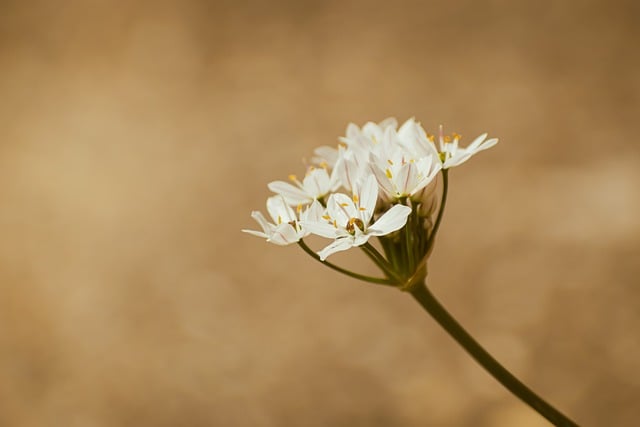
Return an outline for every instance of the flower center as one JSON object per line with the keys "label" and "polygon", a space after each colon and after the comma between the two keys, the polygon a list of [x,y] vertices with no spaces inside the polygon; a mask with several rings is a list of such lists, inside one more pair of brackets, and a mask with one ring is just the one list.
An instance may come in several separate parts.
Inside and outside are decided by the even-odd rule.
{"label": "flower center", "polygon": [[356,226],[360,231],[364,232],[364,224],[362,220],[358,218],[351,218],[348,222],[345,228],[350,234],[354,235],[355,234]]}

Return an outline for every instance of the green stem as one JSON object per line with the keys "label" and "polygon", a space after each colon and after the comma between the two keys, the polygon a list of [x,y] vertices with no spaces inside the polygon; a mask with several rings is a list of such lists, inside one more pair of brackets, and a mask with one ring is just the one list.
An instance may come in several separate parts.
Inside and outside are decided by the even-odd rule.
{"label": "green stem", "polygon": [[577,427],[577,424],[540,397],[514,376],[495,359],[458,323],[436,299],[426,286],[420,284],[410,290],[413,296],[418,302],[447,332],[455,340],[483,367],[499,382],[516,396],[526,403],[549,421],[556,426],[567,427]]}
{"label": "green stem", "polygon": [[330,262],[326,261],[322,261],[317,253],[312,250],[301,238],[298,242],[299,246],[308,254],[313,258],[318,261],[330,268],[341,273],[353,278],[364,281],[377,284],[386,285],[390,285],[394,284],[390,280],[368,276],[349,271]]}
{"label": "green stem", "polygon": [[448,191],[448,169],[442,169],[443,183],[443,189],[442,196],[438,212],[437,218],[432,231],[427,242],[426,253],[428,257],[433,247],[436,235],[440,226],[441,221],[443,216],[444,210],[446,204]]}
{"label": "green stem", "polygon": [[373,262],[377,264],[380,269],[384,271],[388,278],[392,280],[394,284],[401,284],[403,281],[397,274],[393,267],[377,250],[374,246],[368,242],[360,246],[365,253],[371,258]]}

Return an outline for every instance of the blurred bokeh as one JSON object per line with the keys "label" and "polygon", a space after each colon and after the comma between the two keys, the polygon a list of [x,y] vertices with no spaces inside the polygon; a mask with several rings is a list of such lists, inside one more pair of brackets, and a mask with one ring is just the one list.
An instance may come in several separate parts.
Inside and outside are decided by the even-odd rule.
{"label": "blurred bokeh", "polygon": [[[0,426],[25,426],[543,426],[548,424],[483,372],[408,296],[394,290],[364,285],[327,270],[294,247],[278,248],[238,231],[254,227],[249,211],[264,208],[268,182],[301,171],[314,146],[335,143],[349,122],[414,117],[432,131],[440,122],[469,141],[483,131],[502,140],[499,145],[452,172],[450,203],[430,266],[429,285],[443,302],[494,355],[533,388],[578,421],[587,426],[635,426],[640,418],[640,145],[640,57],[638,50],[640,9],[636,1],[464,1],[460,2],[226,1],[3,1],[0,11]],[[355,253],[335,260],[374,275],[368,262]]]}

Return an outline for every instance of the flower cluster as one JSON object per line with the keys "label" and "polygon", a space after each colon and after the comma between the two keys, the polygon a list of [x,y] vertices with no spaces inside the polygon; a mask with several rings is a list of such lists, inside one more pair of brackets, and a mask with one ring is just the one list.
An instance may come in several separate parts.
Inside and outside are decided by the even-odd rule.
{"label": "flower cluster", "polygon": [[[488,139],[486,134],[481,135],[465,148],[459,146],[460,135],[445,136],[441,126],[437,138],[426,133],[419,123],[410,118],[399,127],[396,119],[390,118],[378,123],[369,122],[360,128],[354,124],[349,124],[337,147],[321,146],[315,150],[312,162],[302,180],[291,174],[288,181],[275,181],[268,184],[269,189],[275,194],[267,199],[267,210],[273,222],[269,222],[260,212],[255,211],[251,214],[263,231],[242,230],[278,245],[300,244],[308,253],[315,255],[302,240],[310,234],[333,240],[316,254],[318,259],[333,267],[326,259],[337,252],[359,247],[381,268],[390,284],[402,285],[419,271],[426,275],[425,263],[439,225],[446,196],[448,169],[462,164],[475,154],[496,144],[498,139]],[[368,241],[375,236],[379,240],[384,256]],[[437,185],[440,172],[443,178],[442,196],[438,197]],[[352,273],[360,278],[367,277]]]}

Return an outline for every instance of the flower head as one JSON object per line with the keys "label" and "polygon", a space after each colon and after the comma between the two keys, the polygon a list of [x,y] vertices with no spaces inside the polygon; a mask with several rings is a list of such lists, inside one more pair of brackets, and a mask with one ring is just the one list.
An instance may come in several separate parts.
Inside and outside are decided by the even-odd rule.
{"label": "flower head", "polygon": [[[412,282],[421,274],[426,274],[426,263],[441,221],[448,185],[448,169],[461,164],[480,151],[488,149],[497,143],[497,139],[487,139],[486,133],[477,138],[467,147],[459,147],[460,135],[444,136],[441,126],[437,143],[436,138],[427,134],[420,124],[412,118],[400,125],[393,117],[377,123],[368,122],[361,127],[352,123],[348,125],[345,136],[340,138],[337,147],[325,146],[318,147],[303,179],[290,174],[289,181],[272,181],[267,187],[276,194],[266,201],[271,223],[259,212],[255,211],[251,214],[263,231],[243,230],[278,245],[286,245],[297,242],[306,252],[323,261],[334,253],[361,246],[384,273],[385,279],[374,280],[406,286],[400,282]],[[316,254],[302,239],[310,233],[333,240]],[[375,236],[384,253],[380,254],[368,241]],[[342,272],[347,271],[328,262],[327,265]],[[437,179],[440,171],[443,179]]]}
{"label": "flower head", "polygon": [[282,196],[288,204],[295,206],[309,204],[316,200],[320,200],[336,188],[335,179],[330,176],[326,168],[322,167],[318,168],[310,166],[302,182],[294,175],[288,176],[292,184],[282,181],[274,181],[268,184],[268,188],[272,191]]}
{"label": "flower head", "polygon": [[387,211],[371,225],[370,223],[372,219],[378,196],[378,187],[374,177],[370,175],[363,185],[356,190],[351,198],[341,193],[332,194],[329,199],[326,213],[322,217],[322,221],[303,221],[303,227],[312,233],[327,238],[334,238],[333,242],[318,253],[322,261],[335,252],[343,251],[355,246],[360,246],[367,242],[371,236],[382,236],[393,232],[404,226],[411,211],[409,207],[397,204]]}
{"label": "flower head", "polygon": [[482,134],[475,139],[465,148],[459,146],[460,135],[454,133],[450,136],[443,134],[442,124],[439,128],[439,138],[440,154],[443,165],[443,169],[447,169],[453,167],[458,166],[465,162],[471,157],[477,153],[492,147],[498,143],[498,139],[494,138],[486,140],[488,134]]}
{"label": "flower head", "polygon": [[301,206],[297,209],[300,216],[300,220],[294,211],[286,202],[282,196],[273,196],[267,199],[267,210],[273,221],[273,223],[268,222],[262,213],[258,211],[253,211],[251,215],[261,227],[262,231],[247,230],[243,229],[242,231],[259,237],[266,238],[268,242],[283,246],[298,242],[303,237],[310,233],[301,226],[301,221],[315,221],[320,219],[324,211],[319,202],[315,201],[303,211]]}

